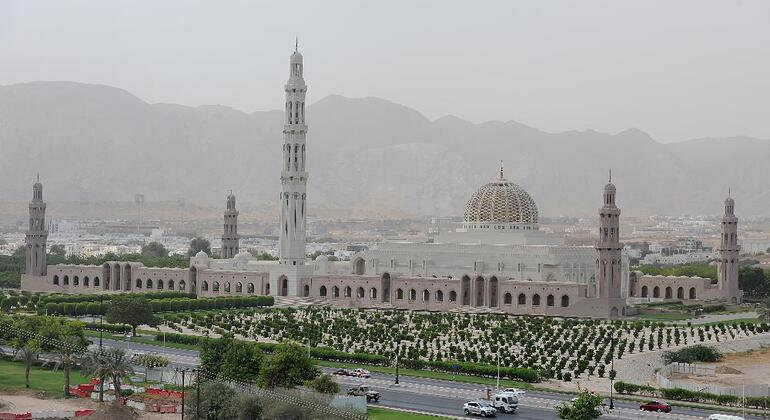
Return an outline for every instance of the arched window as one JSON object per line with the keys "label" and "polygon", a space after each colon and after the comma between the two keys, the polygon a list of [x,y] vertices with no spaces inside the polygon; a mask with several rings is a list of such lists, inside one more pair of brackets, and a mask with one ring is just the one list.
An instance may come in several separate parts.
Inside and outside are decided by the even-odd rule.
{"label": "arched window", "polygon": [[669,287],[666,287],[665,292],[665,298],[667,299],[671,299],[673,295],[672,289],[669,285]]}
{"label": "arched window", "polygon": [[327,295],[327,290],[326,286],[322,285],[319,290],[319,296],[324,297],[328,296]]}
{"label": "arched window", "polygon": [[174,282],[173,280],[169,280],[167,286],[168,290],[174,291]]}
{"label": "arched window", "polygon": [[520,293],[518,297],[518,304],[521,305],[525,305],[526,303],[526,296],[524,293]]}
{"label": "arched window", "polygon": [[220,288],[220,283],[215,281],[213,284],[213,292],[219,292]]}
{"label": "arched window", "polygon": [[505,293],[504,298],[504,304],[509,305],[513,304],[512,303],[512,294],[510,293]]}
{"label": "arched window", "polygon": [[453,290],[451,290],[449,296],[449,301],[452,302],[456,302],[457,300],[457,292]]}
{"label": "arched window", "polygon": [[691,287],[689,291],[689,299],[696,299],[696,289],[695,287]]}
{"label": "arched window", "polygon": [[248,283],[247,288],[247,293],[249,294],[253,294],[255,289],[255,287],[253,283]]}
{"label": "arched window", "polygon": [[342,296],[348,298],[352,296],[352,290],[350,286],[346,286],[344,290],[344,295]]}
{"label": "arched window", "polygon": [[157,282],[157,289],[159,290],[163,290],[164,288],[164,283],[162,279],[159,279]]}
{"label": "arched window", "polygon": [[242,284],[241,282],[237,282],[236,284],[235,291],[238,293],[242,293]]}
{"label": "arched window", "polygon": [[89,277],[87,276],[86,275],[83,279],[83,284],[85,287],[89,287]]}
{"label": "arched window", "polygon": [[645,298],[648,297],[648,288],[646,285],[642,287],[641,292],[641,297]]}
{"label": "arched window", "polygon": [[59,285],[59,277],[58,275],[54,275],[53,278],[53,284],[55,285]]}
{"label": "arched window", "polygon": [[426,288],[422,293],[422,301],[425,302],[429,302],[430,300],[430,293]]}
{"label": "arched window", "polygon": [[677,298],[680,299],[684,299],[684,288],[680,286],[677,290]]}
{"label": "arched window", "polygon": [[363,287],[358,287],[357,290],[356,297],[359,298],[363,298],[365,295],[365,291]]}
{"label": "arched window", "polygon": [[660,296],[660,290],[659,286],[655,286],[653,289],[653,297],[655,298],[659,298]]}
{"label": "arched window", "polygon": [[73,279],[73,286],[79,286],[79,278],[78,276],[74,276]]}
{"label": "arched window", "polygon": [[135,288],[142,288],[142,280],[139,278],[138,277],[135,281]]}
{"label": "arched window", "polygon": [[439,290],[437,290],[435,294],[435,300],[438,302],[443,302],[444,298],[443,297],[443,291]]}
{"label": "arched window", "polygon": [[186,290],[186,282],[184,280],[180,280],[179,285],[178,283],[178,288],[181,292],[182,291]]}
{"label": "arched window", "polygon": [[399,288],[396,293],[396,299],[399,300],[403,300],[404,296],[403,290]]}
{"label": "arched window", "polygon": [[359,275],[363,275],[365,272],[365,261],[363,258],[359,258],[354,261],[354,274]]}
{"label": "arched window", "polygon": [[370,289],[369,298],[375,300],[373,299],[377,299],[377,289],[373,287],[371,288]]}
{"label": "arched window", "polygon": [[208,291],[208,289],[209,287],[207,282],[205,281],[203,281],[201,285],[201,290],[204,291]]}
{"label": "arched window", "polygon": [[540,295],[538,294],[534,294],[532,298],[532,305],[535,306],[539,306],[540,304]]}
{"label": "arched window", "polygon": [[547,306],[551,306],[551,307],[555,305],[555,300],[553,295],[549,294],[547,297]]}
{"label": "arched window", "polygon": [[270,285],[271,284],[267,283],[265,285],[265,295],[270,295]]}
{"label": "arched window", "polygon": [[63,285],[68,286],[69,284],[69,279],[68,275],[65,275],[63,278]]}
{"label": "arched window", "polygon": [[231,286],[229,282],[225,282],[224,285],[224,292],[229,293],[231,292]]}
{"label": "arched window", "polygon": [[152,279],[147,279],[146,282],[146,288],[148,289],[152,289],[153,287],[153,283]]}
{"label": "arched window", "polygon": [[411,301],[415,301],[416,299],[416,290],[414,289],[410,289],[409,292],[409,300]]}
{"label": "arched window", "polygon": [[332,297],[334,298],[338,298],[339,296],[339,290],[338,286],[333,286],[332,291]]}
{"label": "arched window", "polygon": [[567,295],[563,295],[561,298],[561,306],[564,307],[568,307],[569,305],[569,296]]}
{"label": "arched window", "polygon": [[305,297],[309,297],[310,293],[310,286],[306,284],[303,289],[303,296]]}
{"label": "arched window", "polygon": [[99,287],[100,285],[100,280],[98,276],[94,278],[94,287]]}

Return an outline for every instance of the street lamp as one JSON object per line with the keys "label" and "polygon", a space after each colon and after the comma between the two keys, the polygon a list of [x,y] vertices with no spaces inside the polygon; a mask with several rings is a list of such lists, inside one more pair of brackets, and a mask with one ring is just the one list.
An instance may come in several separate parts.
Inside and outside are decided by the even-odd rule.
{"label": "street lamp", "polygon": [[99,315],[100,319],[99,338],[99,346],[100,350],[102,348],[103,324],[103,314],[102,316],[103,310],[103,296],[104,295],[100,294],[100,300]]}
{"label": "street lamp", "polygon": [[399,360],[400,348],[398,345],[396,349],[395,368],[396,368],[395,375],[395,384],[399,384]]}
{"label": "street lamp", "polygon": [[496,391],[499,391],[500,385],[500,353],[498,348],[497,357],[497,374],[496,387]]}
{"label": "street lamp", "polygon": [[614,332],[611,332],[611,368],[609,376],[610,376],[610,410],[614,409],[613,396],[613,384],[615,372],[614,369],[614,361],[615,345],[615,341]]}

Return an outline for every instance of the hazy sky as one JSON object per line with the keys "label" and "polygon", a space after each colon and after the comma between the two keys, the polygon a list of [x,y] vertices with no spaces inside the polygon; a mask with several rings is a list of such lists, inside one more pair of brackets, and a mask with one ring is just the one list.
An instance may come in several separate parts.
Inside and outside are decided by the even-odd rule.
{"label": "hazy sky", "polygon": [[320,1],[0,1],[0,85],[39,80],[65,80],[106,84],[126,89],[149,102],[170,102],[191,105],[222,104],[246,111],[281,109],[289,57],[297,34],[305,61],[311,102],[333,93],[352,97],[379,96],[414,108],[433,119],[449,113],[476,122],[511,119],[549,131],[591,128],[612,133],[637,126],[663,142],[706,136],[747,135],[770,139],[770,1],[615,1]]}

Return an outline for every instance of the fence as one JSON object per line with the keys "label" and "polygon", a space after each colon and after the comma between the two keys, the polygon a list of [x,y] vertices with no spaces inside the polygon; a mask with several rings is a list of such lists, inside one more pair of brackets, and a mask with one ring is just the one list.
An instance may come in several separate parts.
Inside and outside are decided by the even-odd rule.
{"label": "fence", "polygon": [[686,374],[709,377],[716,377],[716,373],[714,367],[683,363],[673,363],[666,366],[656,373],[656,381],[658,386],[662,388],[679,388],[697,392],[704,392],[719,395],[730,395],[738,397],[765,397],[770,396],[770,387],[766,384],[749,384],[742,386],[722,386],[712,384],[708,385],[677,379],[670,379],[671,374]]}

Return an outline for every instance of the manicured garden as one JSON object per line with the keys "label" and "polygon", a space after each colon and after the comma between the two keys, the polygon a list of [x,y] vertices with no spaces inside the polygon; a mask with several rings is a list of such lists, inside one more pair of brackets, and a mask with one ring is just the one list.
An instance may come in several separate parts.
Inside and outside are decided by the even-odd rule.
{"label": "manicured garden", "polygon": [[[53,371],[54,363],[50,363],[44,366],[35,365],[31,367],[30,374],[30,389],[42,391],[53,396],[59,397],[63,394],[64,374],[61,369]],[[25,366],[23,362],[4,359],[0,359],[0,389],[26,389],[24,372]],[[71,371],[70,376],[71,384],[88,383],[89,379],[81,374],[79,371]]]}

